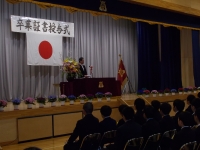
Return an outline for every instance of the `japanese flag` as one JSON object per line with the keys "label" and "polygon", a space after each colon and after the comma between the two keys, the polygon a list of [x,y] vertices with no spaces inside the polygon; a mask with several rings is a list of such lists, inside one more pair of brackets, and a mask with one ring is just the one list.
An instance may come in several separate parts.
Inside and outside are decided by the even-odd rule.
{"label": "japanese flag", "polygon": [[27,64],[30,65],[36,65],[55,66],[61,66],[63,61],[62,50],[62,36],[57,35],[53,35],[34,33],[26,33],[27,41]]}

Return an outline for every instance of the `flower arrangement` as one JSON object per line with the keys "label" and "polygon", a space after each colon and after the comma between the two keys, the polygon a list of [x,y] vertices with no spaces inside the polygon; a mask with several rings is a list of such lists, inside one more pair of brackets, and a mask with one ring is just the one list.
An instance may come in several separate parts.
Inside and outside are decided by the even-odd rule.
{"label": "flower arrangement", "polygon": [[78,62],[74,59],[69,57],[68,56],[65,60],[64,58],[63,66],[61,68],[63,75],[66,74],[66,78],[74,78],[78,75],[79,76],[81,76],[81,72],[80,71]]}
{"label": "flower arrangement", "polygon": [[94,98],[94,95],[92,94],[88,94],[87,96],[87,100],[88,99],[90,100]]}
{"label": "flower arrangement", "polygon": [[0,100],[0,107],[6,107],[7,105],[7,101],[5,100]]}
{"label": "flower arrangement", "polygon": [[138,90],[137,93],[137,95],[142,95],[143,94],[143,90]]}
{"label": "flower arrangement", "polygon": [[188,88],[184,88],[184,92],[188,92],[189,89]]}
{"label": "flower arrangement", "polygon": [[158,92],[159,94],[163,94],[165,92],[163,90],[159,90]]}
{"label": "flower arrangement", "polygon": [[21,101],[20,99],[16,98],[12,100],[13,105],[20,105]]}
{"label": "flower arrangement", "polygon": [[183,88],[179,88],[178,91],[179,92],[183,92],[185,90]]}
{"label": "flower arrangement", "polygon": [[156,90],[152,90],[151,93],[153,94],[157,94],[159,92]]}
{"label": "flower arrangement", "polygon": [[67,96],[63,94],[64,95],[60,95],[59,97],[59,101],[66,101],[67,100]]}
{"label": "flower arrangement", "polygon": [[77,98],[84,100],[87,99],[86,95],[82,94]]}
{"label": "flower arrangement", "polygon": [[73,95],[69,95],[71,96],[68,96],[68,99],[71,101],[73,101],[77,98]]}
{"label": "flower arrangement", "polygon": [[178,91],[175,89],[171,89],[171,93],[176,93]]}
{"label": "flower arrangement", "polygon": [[25,104],[31,104],[36,105],[34,104],[35,100],[34,98],[29,97],[24,100]]}
{"label": "flower arrangement", "polygon": [[57,99],[55,95],[52,95],[48,97],[48,102],[52,102],[51,103],[56,101]]}
{"label": "flower arrangement", "polygon": [[193,91],[193,87],[189,86],[191,87],[188,87],[188,91]]}
{"label": "flower arrangement", "polygon": [[107,92],[104,94],[106,98],[111,97],[112,97],[112,93],[111,92]]}
{"label": "flower arrangement", "polygon": [[146,95],[150,94],[150,91],[149,90],[145,90],[142,92]]}
{"label": "flower arrangement", "polygon": [[166,88],[164,91],[164,93],[170,93],[170,89]]}
{"label": "flower arrangement", "polygon": [[36,99],[37,103],[40,103],[45,105],[46,101],[47,100],[43,97],[37,97]]}
{"label": "flower arrangement", "polygon": [[98,98],[101,98],[105,95],[103,93],[99,92],[98,92],[94,95]]}

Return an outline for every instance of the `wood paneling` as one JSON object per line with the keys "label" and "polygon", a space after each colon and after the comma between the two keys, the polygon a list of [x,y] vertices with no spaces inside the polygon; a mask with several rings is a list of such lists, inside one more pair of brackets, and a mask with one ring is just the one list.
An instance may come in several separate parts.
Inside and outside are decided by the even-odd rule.
{"label": "wood paneling", "polygon": [[16,140],[17,138],[17,128],[16,119],[8,119],[4,120],[0,120],[0,143],[8,142],[8,141],[12,142]]}
{"label": "wood paneling", "polygon": [[54,136],[56,136],[66,134],[72,133],[77,122],[79,120],[82,118],[82,113],[80,112],[76,113],[72,113],[66,114],[55,115],[53,116],[54,120]]}
{"label": "wood paneling", "polygon": [[123,1],[131,3],[135,3],[143,5],[147,5],[164,9],[175,11],[187,14],[198,16],[200,16],[200,1],[198,0],[120,0]]}
{"label": "wood paneling", "polygon": [[36,139],[48,137],[51,137],[52,135],[52,116],[44,116],[42,117],[38,117],[28,118],[18,119],[18,138],[19,142],[22,141],[24,141]]}

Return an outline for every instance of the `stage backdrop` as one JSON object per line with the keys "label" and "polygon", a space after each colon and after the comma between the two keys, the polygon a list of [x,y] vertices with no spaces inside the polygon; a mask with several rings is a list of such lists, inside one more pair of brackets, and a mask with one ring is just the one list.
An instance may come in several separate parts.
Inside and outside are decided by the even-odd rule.
{"label": "stage backdrop", "polygon": [[119,54],[121,54],[129,77],[133,85],[134,91],[137,84],[137,60],[136,24],[130,21],[121,19],[119,20],[113,20],[112,18],[105,16],[92,16],[91,14],[78,12],[72,14],[63,9],[57,8],[42,9],[35,5],[30,3],[8,4],[5,0],[1,0],[0,3],[0,74],[0,99],[25,98],[29,96],[35,97],[38,96],[44,96],[46,97],[51,94],[55,94],[55,90],[52,83],[58,83],[66,80],[61,77],[61,73],[58,67],[36,66],[27,66],[27,60],[26,37],[24,33],[17,33],[11,32],[10,21],[10,16],[13,15],[23,16],[69,22],[73,22],[74,24],[75,38],[63,38],[63,53],[64,57],[70,56],[77,59],[82,56],[85,58],[85,64],[89,73],[89,65],[95,66],[93,72],[94,77],[117,77]]}

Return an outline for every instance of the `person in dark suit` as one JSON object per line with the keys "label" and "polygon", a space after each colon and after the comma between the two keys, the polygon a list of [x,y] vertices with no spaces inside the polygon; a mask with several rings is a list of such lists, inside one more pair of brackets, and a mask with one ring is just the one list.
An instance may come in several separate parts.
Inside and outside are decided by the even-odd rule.
{"label": "person in dark suit", "polygon": [[[191,108],[193,112],[192,117],[193,115],[193,119],[194,117],[195,111],[199,108],[200,108],[200,98],[196,98],[192,101],[191,106]],[[192,121],[191,127],[192,126],[196,125],[196,123],[194,119]]]}
{"label": "person in dark suit", "polygon": [[[95,117],[92,115],[93,109],[93,104],[89,102],[88,102],[83,105],[83,110],[84,118],[78,121],[75,128],[68,141],[67,144],[64,145],[64,150],[78,150],[84,137],[89,134],[96,133],[98,132],[99,128],[98,129],[99,124],[99,120]],[[80,139],[76,142],[74,142],[77,138],[78,136],[79,138]]]}
{"label": "person in dark suit", "polygon": [[[118,109],[121,115],[122,116],[123,116],[122,113],[124,108],[128,107],[129,106],[123,104],[119,106]],[[125,122],[123,119],[123,118],[119,120],[117,124],[117,128],[124,124]]]}
{"label": "person in dark suit", "polygon": [[87,73],[87,70],[84,64],[84,58],[82,57],[79,58],[79,63],[81,74],[80,78],[81,77],[83,77],[81,78],[86,77]]}
{"label": "person in dark suit", "polygon": [[187,109],[184,111],[190,112],[192,115],[193,113],[191,106],[192,101],[195,99],[195,96],[191,94],[187,96],[187,104],[189,105]]}
{"label": "person in dark suit", "polygon": [[143,99],[139,98],[137,98],[134,102],[134,106],[136,110],[136,113],[134,119],[135,117],[135,121],[141,125],[142,125],[146,122],[143,116],[143,110],[145,106],[145,101]]}
{"label": "person in dark suit", "polygon": [[200,108],[199,108],[195,111],[194,118],[194,119],[197,125],[196,126],[195,132],[196,136],[196,140],[198,143],[199,145],[200,143]]}
{"label": "person in dark suit", "polygon": [[160,107],[160,102],[157,100],[153,100],[151,103],[152,107],[153,105],[154,111],[154,118],[156,121],[160,121],[162,117],[159,111]]}
{"label": "person in dark suit", "polygon": [[127,141],[133,138],[138,138],[142,136],[142,130],[140,125],[134,121],[134,110],[130,107],[125,107],[123,111],[123,118],[125,122],[125,124],[124,124],[117,129],[117,131],[115,140],[114,145],[113,145],[107,148],[110,150],[123,150],[125,145]]}
{"label": "person in dark suit", "polygon": [[[144,118],[146,119],[146,123],[144,124],[143,124],[142,128],[143,138],[144,136],[144,141],[143,143],[145,144],[149,136],[153,135],[154,134],[160,133],[161,132],[159,123],[154,119],[154,108],[150,105],[146,105],[143,112],[144,112]],[[153,146],[155,146],[150,144],[149,146],[151,146],[149,147],[146,147],[146,149],[147,149]]]}
{"label": "person in dark suit", "polygon": [[178,117],[180,113],[184,110],[185,105],[184,101],[180,100],[181,99],[177,99],[173,101],[173,111],[175,112],[175,116],[172,117],[173,121],[175,125],[175,129],[178,131],[181,129],[179,125],[178,124]]}
{"label": "person in dark suit", "polygon": [[[105,105],[101,107],[100,111],[102,118],[103,116],[103,122],[102,120],[99,124],[99,129],[102,136],[103,136],[104,133],[108,131],[116,130],[116,121],[110,117],[110,116],[112,112],[112,110],[110,106]],[[108,143],[112,143],[114,142],[114,138],[112,139],[105,139],[105,137],[101,143],[101,146],[102,148],[104,144]]]}
{"label": "person in dark suit", "polygon": [[171,110],[172,109],[170,104],[166,103],[162,103],[160,107],[160,112],[162,116],[162,118],[159,122],[161,130],[161,133],[163,133],[167,131],[175,129],[175,126],[173,120],[170,116],[169,114]]}
{"label": "person in dark suit", "polygon": [[190,124],[192,120],[192,114],[188,112],[181,112],[178,117],[178,123],[181,128],[181,129],[174,137],[172,144],[172,150],[178,150],[185,144],[189,142],[191,142],[195,141],[195,135],[194,131],[190,128]]}

